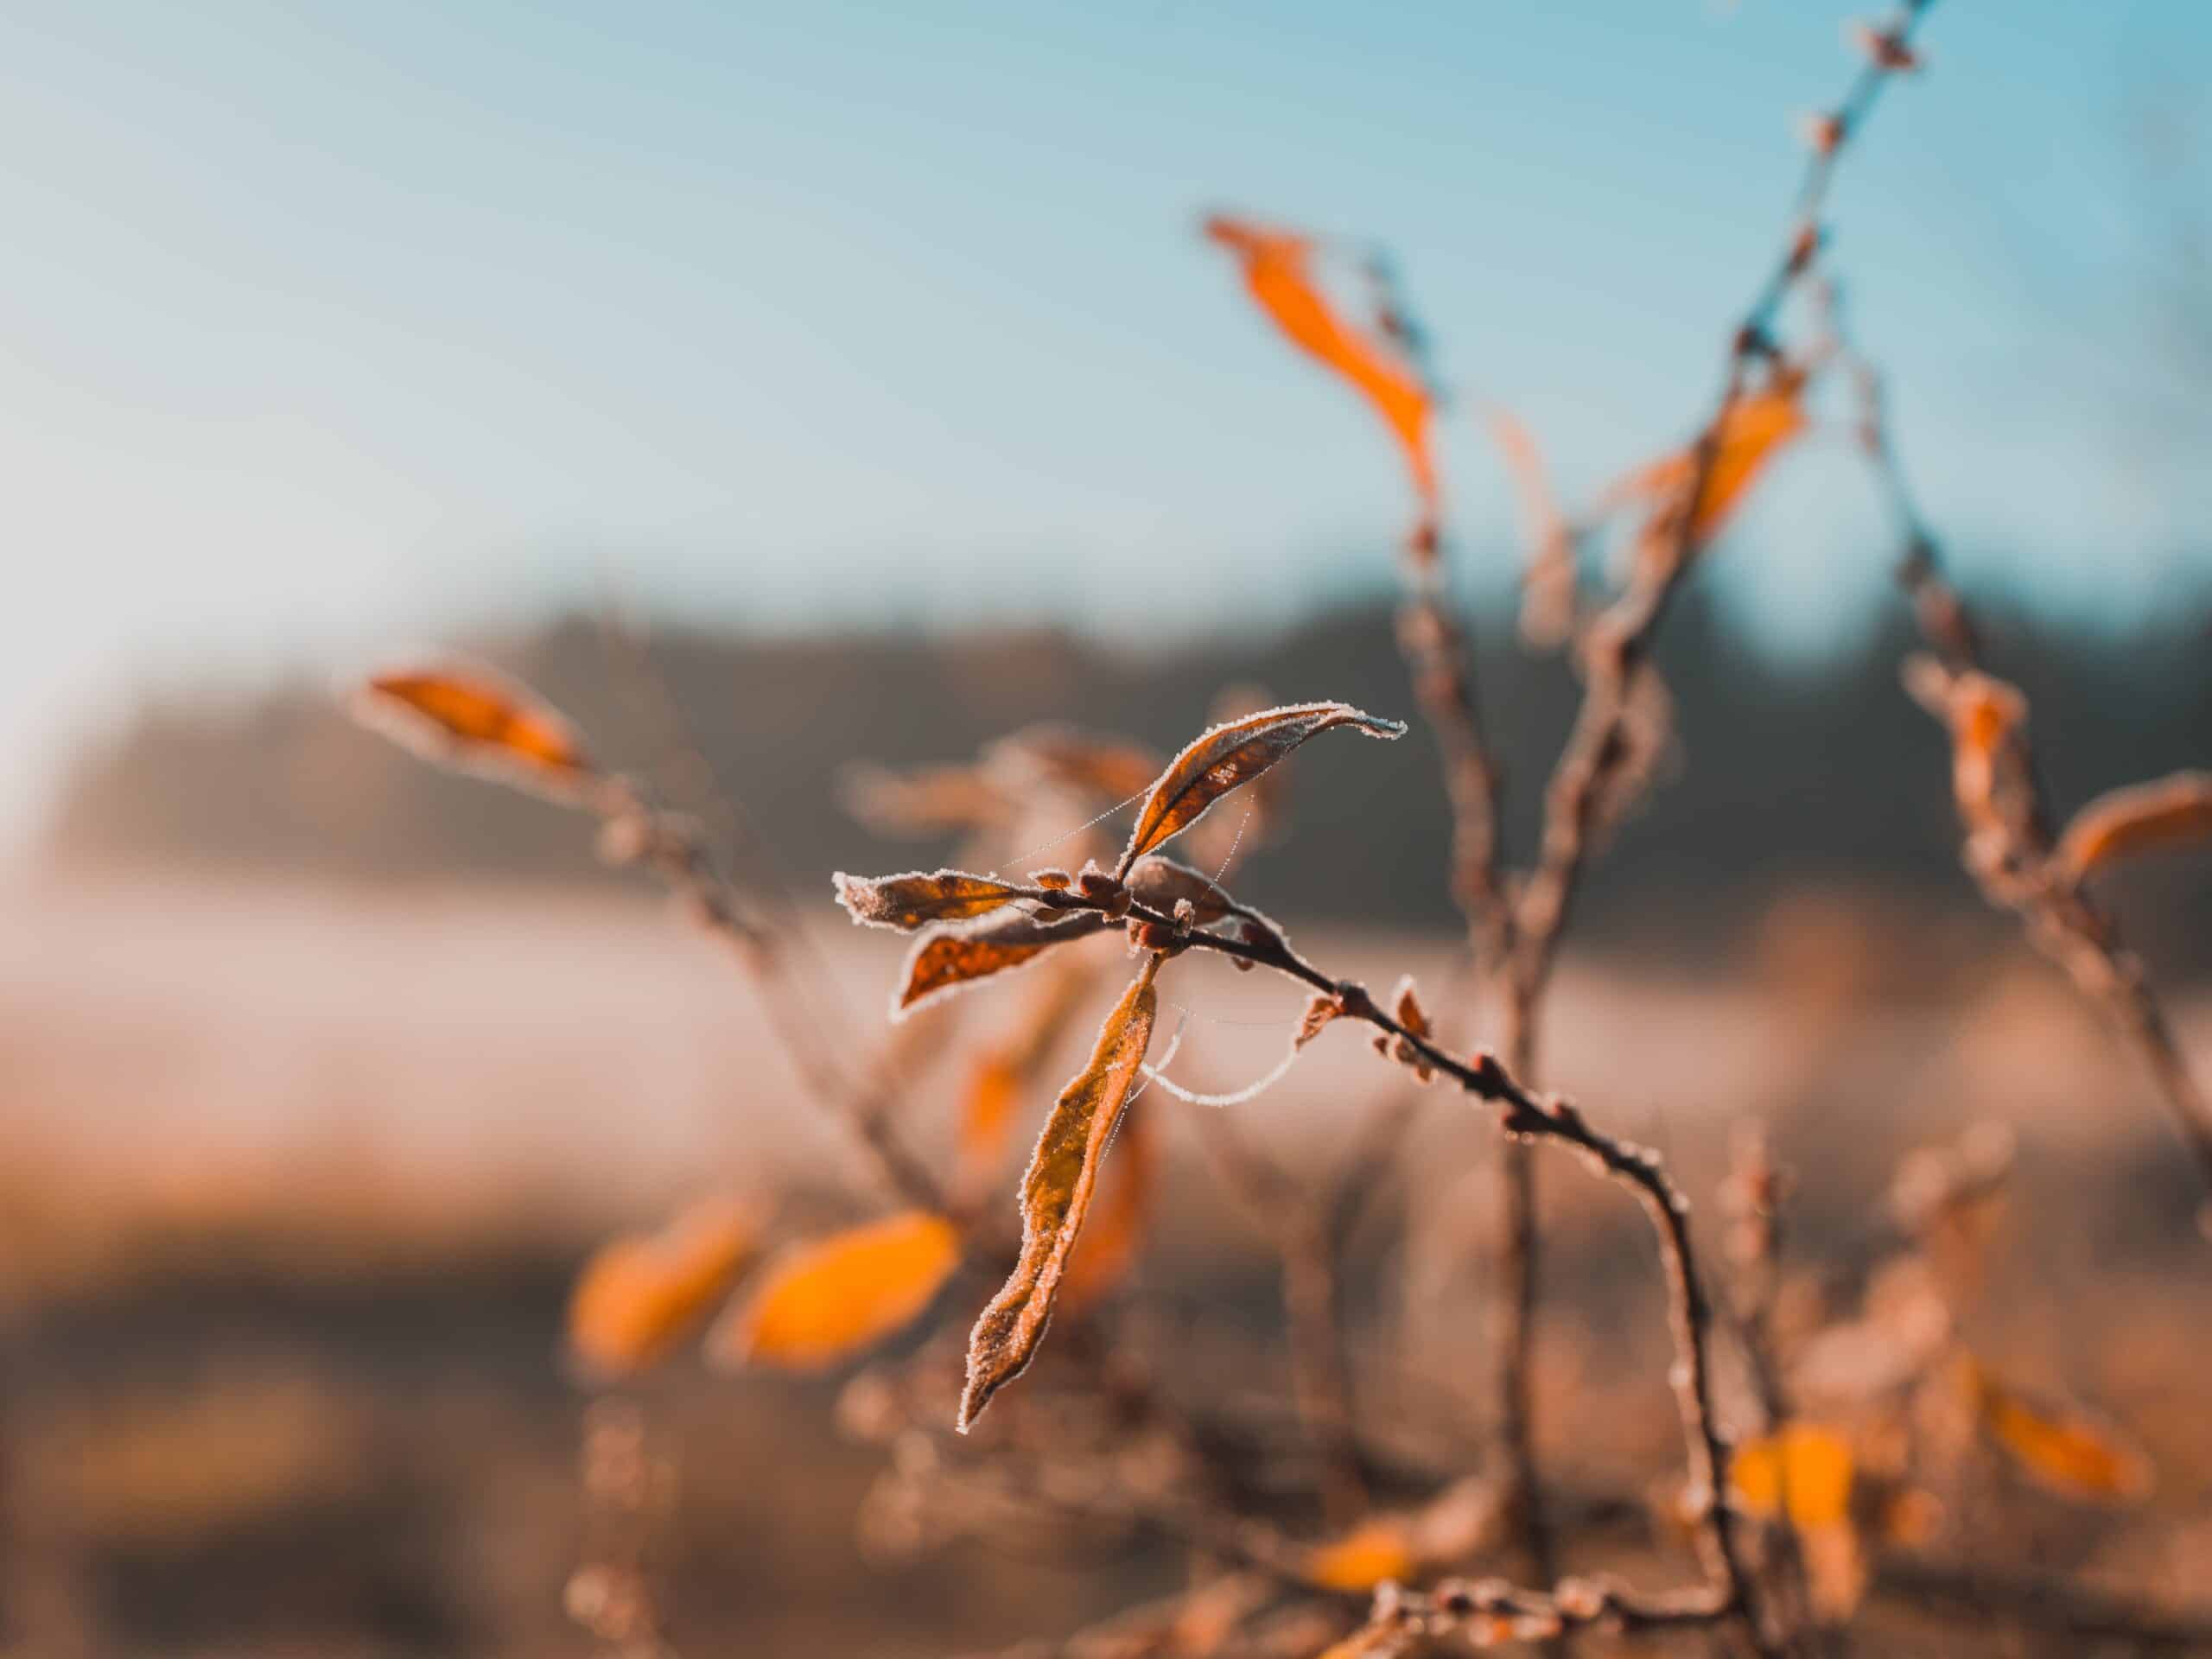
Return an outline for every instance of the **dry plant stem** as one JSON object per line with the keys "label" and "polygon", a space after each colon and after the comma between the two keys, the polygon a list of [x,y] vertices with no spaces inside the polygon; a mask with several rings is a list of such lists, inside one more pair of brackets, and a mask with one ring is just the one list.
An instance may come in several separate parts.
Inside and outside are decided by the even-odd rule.
{"label": "dry plant stem", "polygon": [[[2208,1196],[2199,1229],[2212,1234],[2212,1106],[2183,1057],[2159,997],[2139,960],[2125,948],[2113,919],[2080,884],[2052,872],[2047,814],[2031,753],[2028,775],[2031,797],[2014,868],[1995,880],[1976,874],[1989,901],[2021,916],[2031,943],[2065,970],[2133,1046],[2151,1074]],[[1879,378],[1861,360],[1853,364],[1860,397],[1860,441],[1897,518],[1904,548],[1895,573],[1929,645],[1955,670],[1980,667],[1979,635],[1965,602],[1942,575],[1940,546],[1908,486],[1890,434]]]}
{"label": "dry plant stem", "polygon": [[610,826],[633,826],[643,836],[638,855],[677,896],[699,925],[732,947],[766,1007],[771,1023],[809,1094],[850,1131],[886,1187],[905,1203],[940,1214],[954,1214],[947,1193],[928,1166],[907,1149],[892,1125],[889,1098],[872,1084],[855,1083],[847,1075],[830,1039],[815,1019],[789,974],[781,939],[747,914],[713,868],[697,837],[682,820],[656,810],[626,783],[613,785],[600,809]]}
{"label": "dry plant stem", "polygon": [[[1483,728],[1471,658],[1464,634],[1441,601],[1434,537],[1418,534],[1409,553],[1409,592],[1401,613],[1397,635],[1416,698],[1438,745],[1452,823],[1451,892],[1466,922],[1470,946],[1478,964],[1503,968],[1515,952],[1515,918],[1498,873],[1497,830],[1500,777]],[[1496,1365],[1498,1432],[1512,1485],[1520,1538],[1535,1576],[1548,1582],[1556,1573],[1556,1559],[1537,1480],[1533,1444],[1531,1356],[1536,1267],[1534,1166],[1526,1147],[1514,1141],[1503,1148],[1496,1204],[1498,1285],[1488,1338]],[[1520,1035],[1529,1028],[1517,985],[1508,984],[1508,1052],[1516,1076],[1532,1077]]]}
{"label": "dry plant stem", "polygon": [[[1199,931],[1188,934],[1188,944],[1269,968],[1338,1001],[1344,1012],[1399,1040],[1468,1094],[1501,1108],[1500,1126],[1510,1136],[1556,1142],[1582,1154],[1592,1166],[1625,1185],[1641,1201],[1657,1236],[1676,1358],[1669,1376],[1686,1443],[1689,1509],[1696,1517],[1700,1554],[1719,1606],[1731,1617],[1745,1618],[1746,1629],[1762,1654],[1773,1651],[1748,1617],[1747,1572],[1740,1552],[1736,1518],[1719,1493],[1727,1454],[1716,1423],[1710,1352],[1713,1313],[1696,1268],[1686,1200],[1653,1153],[1599,1132],[1569,1101],[1534,1096],[1489,1053],[1470,1064],[1400,1024],[1356,982],[1335,980],[1300,956],[1279,937],[1262,944]],[[1059,908],[1103,908],[1077,894],[1036,890],[1021,896]],[[1136,921],[1173,930],[1173,918],[1134,903],[1126,913]]]}

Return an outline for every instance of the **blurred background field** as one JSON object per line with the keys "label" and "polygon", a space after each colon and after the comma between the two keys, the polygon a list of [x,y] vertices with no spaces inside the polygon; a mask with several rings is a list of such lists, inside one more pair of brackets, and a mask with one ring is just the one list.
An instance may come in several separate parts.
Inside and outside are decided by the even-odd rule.
{"label": "blurred background field", "polygon": [[[242,709],[169,711],[88,761],[47,866],[9,887],[0,945],[0,1065],[13,1103],[1,1220],[9,1344],[6,1628],[25,1654],[587,1653],[560,1607],[587,1526],[575,1469],[585,1398],[562,1351],[567,1286],[595,1242],[709,1193],[737,1193],[784,1228],[856,1215],[844,1143],[809,1106],[734,965],[656,896],[588,865],[573,817],[474,783],[401,766],[307,690]],[[1870,1232],[1898,1155],[1988,1118],[2014,1126],[2021,1165],[1970,1326],[1980,1352],[2113,1413],[2152,1451],[2178,1533],[2145,1560],[2139,1530],[2030,1495],[2031,1560],[2161,1580],[2201,1559],[2205,1262],[2188,1241],[2192,1187],[2142,1083],[2066,985],[1947,876],[1934,743],[1903,731],[1901,759],[1802,760],[1806,796],[1728,774],[1757,742],[1713,734],[1729,708],[1718,697],[1695,761],[1624,835],[1597,942],[1571,954],[1556,1005],[1557,1081],[1665,1154],[1708,1205],[1737,1117],[1764,1115],[1806,1180],[1791,1231],[1804,1262],[1848,1261]],[[690,1650],[945,1652],[1071,1630],[1175,1580],[1172,1554],[1135,1540],[1022,1554],[969,1542],[889,1561],[860,1547],[879,1459],[835,1428],[838,1385],[717,1376],[685,1357],[642,1389],[650,1438],[677,1483],[654,1535],[674,1635]],[[721,772],[739,779],[788,867],[930,865],[937,850],[830,828],[839,755],[946,761],[933,736],[960,711],[979,735],[1039,713],[1172,707],[1097,687],[1118,661],[1015,640],[924,647],[686,645],[675,658]],[[1486,1126],[1436,1097],[1355,1245],[1354,1354],[1377,1433],[1444,1466],[1478,1465]],[[1675,1459],[1643,1224],[1616,1193],[1563,1172],[1547,1179],[1553,1306],[1541,1348],[1546,1459],[1569,1485],[1637,1491]],[[1300,944],[1356,974],[1452,984],[1448,938],[1345,914],[1418,908],[1436,861],[1419,753],[1367,793],[1368,755],[1317,753],[1293,780],[1287,838],[1256,855],[1240,886],[1256,898],[1315,893]],[[1273,1271],[1257,1234],[1211,1181],[1173,1111],[1168,1174],[1129,1317],[1211,1357],[1179,1381],[1194,1409],[1281,1410]],[[1271,1065],[1298,999],[1285,987],[1193,963],[1179,1074],[1196,1087],[1232,1087]],[[1237,1111],[1299,1170],[1326,1170],[1378,1087],[1364,1044],[1329,1033],[1284,1088]],[[963,1048],[1012,1012],[979,995],[926,1016],[900,1113],[925,1149],[948,1146]],[[870,1042],[899,945],[853,930],[823,901],[817,923],[858,1042]],[[2203,944],[2202,878],[2165,865],[2137,879],[2143,931],[2185,959]],[[842,688],[851,728],[815,748],[783,741],[773,704],[813,708],[805,673]],[[1715,798],[1777,816],[1860,813],[1864,844],[1731,823]],[[553,684],[590,633],[576,625],[519,657]],[[1634,1530],[1591,1548],[1656,1572],[1669,1551]],[[2178,1013],[2193,1051],[2212,1043],[2212,997],[2188,989]],[[1336,844],[1369,849],[1334,881],[1312,871]],[[1724,853],[1736,835],[1815,861]],[[2139,761],[2095,745],[2079,764],[2126,772]],[[949,1294],[939,1322],[957,1328],[974,1287]]]}
{"label": "blurred background field", "polygon": [[[578,1569],[635,1552],[674,1653],[1152,1658],[1100,1621],[1183,1587],[1217,1543],[1109,1517],[927,1514],[935,1476],[993,1471],[957,1440],[874,1432],[957,1351],[991,1287],[971,1267],[915,1329],[823,1376],[719,1371],[694,1343],[620,1389],[586,1377],[568,1350],[577,1270],[608,1237],[731,1199],[769,1247],[881,1213],[852,1147],[808,1096],[730,952],[638,874],[608,868],[592,823],[524,794],[457,777],[348,716],[361,675],[426,642],[528,683],[613,766],[695,810],[715,844],[779,891],[824,966],[818,1013],[846,1058],[884,1041],[900,943],[849,926],[831,872],[931,868],[962,851],[950,837],[887,840],[853,810],[876,772],[956,766],[1041,721],[1175,751],[1224,696],[1341,700],[1413,717],[1395,630],[1405,500],[1386,438],[1345,391],[1284,347],[1198,226],[1216,209],[1310,226],[1351,280],[1410,302],[1449,529],[1442,603],[1465,619],[1505,785],[1501,830],[1523,860],[1584,687],[1570,652],[1530,649],[1515,626],[1532,542],[1518,474],[1491,441],[1508,414],[1532,435],[1558,501],[1596,500],[1631,468],[1676,452],[1707,414],[1715,357],[1786,226],[1802,118],[1861,63],[1842,13],[1778,1],[1346,7],[1323,0],[1140,5],[0,4],[0,455],[16,581],[0,632],[0,1654],[8,1659],[538,1659],[606,1652]],[[1943,0],[1920,74],[1900,79],[1848,154],[1823,222],[1847,307],[1782,318],[1777,344],[1822,373],[1803,392],[1804,428],[1703,549],[1655,658],[1675,702],[1672,745],[1591,866],[1541,1044],[1542,1080],[1662,1152],[1694,1204],[1710,1275],[1727,1236],[1722,1181],[1746,1119],[1796,1173],[1784,1252],[1783,1334],[1811,1339],[1895,1292],[1893,1183],[1917,1150],[2009,1146],[2012,1177],[1955,1244],[1958,1353],[2107,1425],[2156,1478],[2133,1507],[2056,1495],[2006,1463],[1969,1422],[1913,1535],[1955,1569],[1942,1593],[1876,1592],[1826,1656],[2136,1652],[2020,1613],[2037,1585],[2212,1613],[2212,1255],[2190,1230],[2197,1200],[2152,1084],[2015,918],[1992,912],[1960,868],[1953,753],[1899,683],[1918,643],[1846,369],[1815,346],[1834,315],[1879,364],[1905,472],[1983,626],[1989,666],[2031,705],[2041,782],[2061,817],[2117,785],[2212,764],[2212,10],[2197,0]],[[1165,1141],[1153,1218],[1132,1280],[1090,1326],[1054,1332],[1007,1420],[1086,1423],[1138,1369],[1243,1484],[1232,1495],[1301,1543],[1323,1535],[1317,1460],[1293,1395],[1277,1256],[1223,1179],[1203,1114],[1159,1092],[1145,1103]],[[1491,1231],[1501,1153],[1491,1124],[1431,1090],[1347,1236],[1341,1308],[1354,1403],[1385,1509],[1497,1472]],[[1618,1189],[1542,1160],[1538,1466],[1571,1516],[1563,1565],[1671,1586],[1698,1572],[1677,1490],[1684,1454],[1645,1217]],[[1446,1039],[1501,1041],[1496,995],[1477,996],[1446,887],[1452,823],[1427,733],[1394,745],[1319,743],[1287,764],[1287,800],[1238,850],[1236,895],[1378,991],[1411,970]],[[1350,1028],[1324,1031],[1281,1088],[1225,1112],[1300,1184],[1325,1180],[1408,1088]],[[2101,872],[2098,893],[2168,995],[2182,1049],[2212,1071],[2212,863],[2200,849]],[[1175,1077],[1229,1091],[1267,1072],[1302,995],[1197,951],[1170,988]],[[977,1051],[1026,1017],[1014,1000],[965,995],[900,1028],[895,1121],[935,1167],[956,1164],[957,1118]],[[1011,1229],[1017,1152],[1084,1051],[1103,979],[1022,1093],[989,1213]],[[650,1502],[611,1524],[583,1464],[632,1444]],[[1586,576],[1618,580],[1635,536],[1584,548]],[[1062,861],[1054,818],[1008,873]],[[1748,1416],[1746,1369],[1730,1342],[1722,1396]],[[1520,1573],[1488,1546],[1454,1568]]]}

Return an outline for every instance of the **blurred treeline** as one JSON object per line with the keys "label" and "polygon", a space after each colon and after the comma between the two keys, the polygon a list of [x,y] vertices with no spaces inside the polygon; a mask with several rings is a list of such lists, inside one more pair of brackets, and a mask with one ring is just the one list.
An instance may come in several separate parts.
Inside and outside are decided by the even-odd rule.
{"label": "blurred treeline", "polygon": [[[887,849],[840,805],[840,779],[856,760],[899,766],[961,762],[987,740],[1031,721],[1059,721],[1173,747],[1201,728],[1224,686],[1255,686],[1281,699],[1344,698],[1379,711],[1411,715],[1385,601],[1338,607],[1263,635],[1185,639],[1157,649],[1049,630],[754,637],[664,625],[642,639],[575,614],[518,636],[471,640],[467,652],[516,672],[573,714],[611,764],[649,775],[709,768],[788,877],[826,899],[832,868],[883,867]],[[1727,607],[1693,594],[1666,623],[1659,648],[1681,736],[1658,788],[1589,880],[1588,929],[1601,938],[1707,947],[1796,882],[1859,884],[1909,908],[1980,913],[1956,865],[1945,738],[1900,689],[1897,666],[1914,642],[1895,612],[1842,649],[1794,663],[1760,652]],[[166,863],[368,880],[455,874],[601,880],[582,824],[537,803],[429,769],[350,723],[329,685],[294,682],[246,701],[164,701],[83,755],[51,816],[45,851],[59,865]],[[1992,666],[2027,691],[2054,800],[2063,811],[2112,785],[2212,759],[2212,591],[2123,636],[2026,610],[1988,610]],[[1294,840],[1254,869],[1249,899],[1294,918],[1441,927],[1453,913],[1441,887],[1447,822],[1426,737],[1370,753],[1342,775],[1302,767]],[[1519,645],[1501,608],[1476,634],[1483,696],[1508,775],[1508,834],[1525,846],[1535,832],[1543,772],[1569,721],[1575,692],[1567,664]],[[2178,858],[2127,873],[2116,896],[2134,943],[2167,974],[2212,969],[2212,866]],[[904,855],[926,866],[952,849],[922,842]]]}

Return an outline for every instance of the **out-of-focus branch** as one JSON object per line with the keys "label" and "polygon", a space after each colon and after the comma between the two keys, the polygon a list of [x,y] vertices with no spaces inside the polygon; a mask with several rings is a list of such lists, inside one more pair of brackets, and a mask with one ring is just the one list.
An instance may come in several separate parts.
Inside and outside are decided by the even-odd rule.
{"label": "out-of-focus branch", "polygon": [[[2007,798],[1987,826],[1966,823],[1966,864],[1990,904],[2020,916],[2031,943],[2062,968],[2122,1035],[2149,1071],[2209,1196],[2199,1213],[2199,1229],[2212,1236],[2212,1106],[2183,1054],[2160,998],[2141,960],[2125,947],[2114,918],[2054,854],[2049,806],[2041,786],[2031,738],[2023,730],[2016,734],[2018,764],[2007,773]],[[1980,637],[1966,602],[1945,575],[1940,543],[1912,493],[1897,452],[1879,372],[1847,347],[1840,301],[1832,285],[1826,291],[1828,327],[1851,367],[1859,402],[1858,439],[1892,512],[1901,548],[1895,572],[1928,644],[1954,676],[1981,671]]]}

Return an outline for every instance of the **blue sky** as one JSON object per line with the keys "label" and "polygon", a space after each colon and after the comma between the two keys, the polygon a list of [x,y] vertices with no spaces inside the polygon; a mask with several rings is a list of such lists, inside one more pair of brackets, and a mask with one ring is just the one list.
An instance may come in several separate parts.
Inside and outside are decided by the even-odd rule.
{"label": "blue sky", "polygon": [[[592,590],[603,569],[643,600],[752,626],[1073,614],[1122,630],[1255,596],[1277,613],[1378,577],[1402,511],[1399,474],[1364,412],[1268,334],[1193,223],[1216,204],[1389,243],[1468,402],[1498,397],[1533,427],[1572,496],[1684,434],[1709,396],[1726,326],[1771,253],[1800,158],[1790,124],[1846,83],[1845,8],[1808,0],[1655,0],[893,4],[148,3],[0,0],[0,426],[20,591],[0,669],[0,835],[23,823],[65,746],[146,687],[338,662]],[[1927,503],[1990,581],[2017,573],[2054,604],[2154,604],[2209,560],[2203,389],[2173,373],[2157,308],[2174,200],[2212,211],[2212,7],[2197,1],[1943,0],[1925,29],[1931,67],[1887,101],[1839,184],[1832,220],[1861,334],[1892,367],[1899,424]],[[1879,583],[1878,524],[1837,440],[1826,440],[1779,472],[1714,569],[1788,649],[1812,644]],[[1474,422],[1446,433],[1445,465],[1471,559],[1494,575],[1507,558],[1508,493]],[[2157,185],[2144,131],[2179,129],[2182,172]]]}

